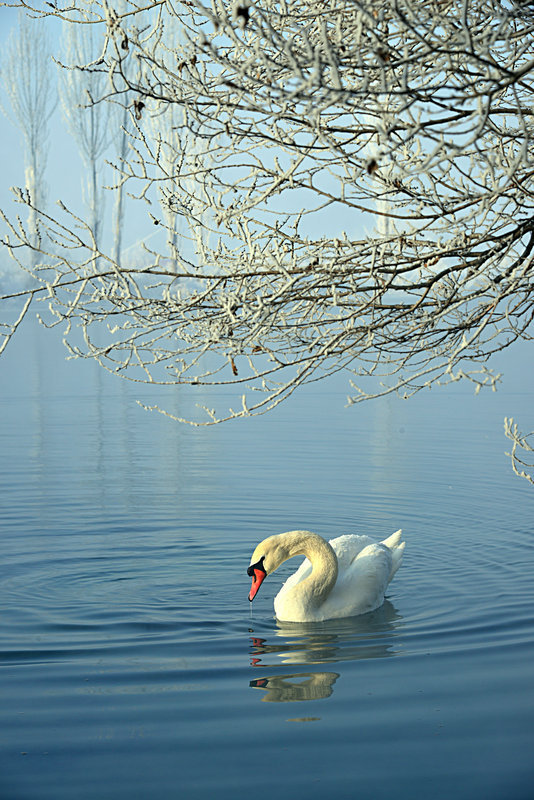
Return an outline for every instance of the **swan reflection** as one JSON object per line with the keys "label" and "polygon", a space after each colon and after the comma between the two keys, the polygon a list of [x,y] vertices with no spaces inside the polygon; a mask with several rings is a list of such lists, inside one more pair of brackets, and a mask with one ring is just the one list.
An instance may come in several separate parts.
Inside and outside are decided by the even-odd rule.
{"label": "swan reflection", "polygon": [[268,692],[261,698],[263,702],[293,702],[315,700],[328,697],[332,694],[333,686],[340,674],[332,672],[316,672],[312,673],[297,673],[289,675],[280,675],[257,679],[250,682],[251,688],[258,688]]}
{"label": "swan reflection", "polygon": [[[398,653],[397,642],[398,629],[402,617],[387,599],[380,608],[373,612],[357,617],[326,621],[322,623],[291,623],[276,621],[277,628],[269,638],[251,636],[251,666],[269,669],[284,664],[298,665],[321,664],[376,658],[392,657]],[[322,699],[330,696],[340,673],[315,671],[263,676],[250,681],[250,687],[263,690],[266,694],[262,698],[262,702],[291,702]]]}
{"label": "swan reflection", "polygon": [[269,638],[251,637],[252,649],[251,665],[256,666],[277,666],[281,663],[286,664],[318,664],[374,658],[382,658],[396,655],[397,631],[402,617],[390,601],[386,600],[380,608],[373,612],[357,617],[326,621],[322,623],[293,623],[276,621],[277,629],[273,632],[275,639]]}

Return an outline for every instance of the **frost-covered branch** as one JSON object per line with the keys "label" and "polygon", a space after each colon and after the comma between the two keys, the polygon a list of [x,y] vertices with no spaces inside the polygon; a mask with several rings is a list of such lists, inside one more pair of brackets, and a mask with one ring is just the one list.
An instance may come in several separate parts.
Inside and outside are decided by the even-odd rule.
{"label": "frost-covered branch", "polygon": [[[511,458],[512,466],[514,473],[520,477],[524,478],[532,484],[534,484],[534,449],[534,431],[525,435],[519,431],[517,425],[512,418],[505,418],[504,423],[505,435],[512,443],[512,451],[506,454]],[[518,449],[523,452],[520,457],[518,453]]]}
{"label": "frost-covered branch", "polygon": [[[533,16],[527,4],[466,0],[326,2],[258,3],[147,2],[143,7],[125,1],[114,10],[107,2],[48,12],[78,24],[78,37],[100,30],[99,46],[78,68],[101,81],[87,103],[95,109],[111,102],[130,109],[128,153],[120,158],[120,185],[146,206],[151,231],[160,232],[124,265],[115,251],[104,253],[93,223],[74,218],[68,209],[41,220],[55,246],[34,273],[56,321],[64,322],[72,355],[94,358],[105,368],[131,380],[207,387],[228,385],[234,397],[224,406],[203,409],[191,422],[201,424],[263,412],[283,401],[302,385],[343,370],[350,376],[350,403],[392,392],[408,396],[431,384],[468,379],[478,387],[497,384],[490,363],[492,354],[530,336],[533,312],[534,203]],[[27,242],[24,228],[12,223],[6,242],[15,258]]]}

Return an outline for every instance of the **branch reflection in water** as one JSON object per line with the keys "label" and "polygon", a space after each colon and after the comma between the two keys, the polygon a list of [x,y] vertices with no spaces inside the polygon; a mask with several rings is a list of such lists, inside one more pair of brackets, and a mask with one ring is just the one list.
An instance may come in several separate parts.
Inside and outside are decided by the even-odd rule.
{"label": "branch reflection in water", "polygon": [[[396,656],[399,650],[396,639],[402,618],[390,601],[386,600],[382,606],[374,612],[358,617],[325,621],[321,623],[291,623],[276,621],[277,630],[273,631],[273,637],[281,637],[283,641],[279,642],[252,635],[251,665],[255,667],[278,667],[280,663],[298,665],[330,663]],[[268,702],[291,702],[322,699],[330,696],[340,673],[315,671],[263,676],[250,681],[250,687],[261,689],[266,692],[261,701]]]}

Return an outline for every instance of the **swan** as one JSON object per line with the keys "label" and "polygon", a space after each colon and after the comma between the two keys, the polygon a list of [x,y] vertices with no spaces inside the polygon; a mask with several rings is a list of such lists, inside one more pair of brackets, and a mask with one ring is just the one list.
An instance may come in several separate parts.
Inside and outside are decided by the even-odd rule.
{"label": "swan", "polygon": [[401,529],[377,544],[367,536],[345,535],[327,541],[317,534],[307,531],[295,530],[265,538],[254,550],[247,573],[253,579],[248,600],[253,601],[265,577],[273,572],[285,561],[293,556],[302,555],[306,557],[298,569],[286,581],[273,601],[277,620],[288,622],[313,622],[359,615],[376,609],[383,603],[385,590],[401,563],[405,545]]}

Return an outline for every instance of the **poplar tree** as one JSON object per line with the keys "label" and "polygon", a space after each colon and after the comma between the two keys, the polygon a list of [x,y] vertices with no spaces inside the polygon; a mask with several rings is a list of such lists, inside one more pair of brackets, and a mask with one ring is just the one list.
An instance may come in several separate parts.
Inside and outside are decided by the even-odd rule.
{"label": "poplar tree", "polygon": [[9,99],[11,113],[5,111],[21,131],[24,148],[25,175],[24,188],[28,209],[27,236],[30,253],[29,266],[34,268],[38,260],[41,235],[36,208],[44,208],[47,196],[45,173],[48,151],[49,120],[57,105],[57,95],[55,78],[47,29],[42,20],[32,20],[22,10],[18,16],[18,26],[10,33],[1,65],[1,74],[4,90]]}
{"label": "poplar tree", "polygon": [[110,104],[100,101],[107,88],[107,76],[101,60],[106,40],[102,30],[93,25],[83,26],[65,20],[63,24],[64,60],[60,74],[60,93],[63,115],[68,129],[75,141],[87,172],[83,184],[82,192],[88,211],[87,219],[90,236],[90,246],[96,253],[100,248],[104,217],[105,195],[102,185],[103,155],[110,142]]}

